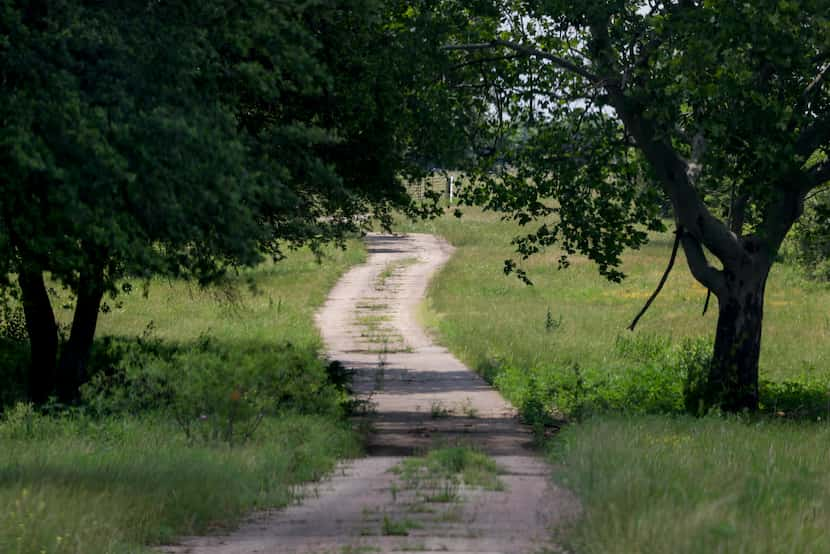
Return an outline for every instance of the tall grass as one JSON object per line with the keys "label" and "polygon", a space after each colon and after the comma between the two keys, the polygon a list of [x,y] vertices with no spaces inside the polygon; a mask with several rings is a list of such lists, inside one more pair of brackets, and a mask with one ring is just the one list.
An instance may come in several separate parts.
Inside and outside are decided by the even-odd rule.
{"label": "tall grass", "polygon": [[[41,415],[22,404],[6,410],[0,419],[0,550],[4,554],[90,554],[148,552],[148,545],[172,541],[179,535],[225,530],[251,509],[283,506],[296,498],[297,484],[318,478],[332,469],[338,459],[359,453],[357,437],[330,407],[338,397],[317,392],[330,387],[319,354],[321,342],[311,317],[339,275],[366,254],[355,241],[347,251],[331,250],[321,265],[306,249],[291,253],[287,260],[239,273],[221,288],[199,289],[182,282],[153,281],[146,298],[138,292],[109,301],[110,311],[101,317],[93,359],[98,376],[91,404],[54,415]],[[158,392],[181,393],[178,408],[191,400],[208,403],[182,407],[197,417],[214,402],[243,402],[251,390],[239,390],[236,380],[244,377],[255,383],[259,372],[262,376],[288,376],[296,382],[262,383],[286,398],[270,398],[268,414],[248,441],[197,440],[187,437]],[[72,312],[59,309],[59,318],[66,323]],[[179,379],[185,369],[193,379]]]}
{"label": "tall grass", "polygon": [[351,431],[327,418],[287,415],[266,421],[255,440],[237,448],[189,445],[170,422],[150,419],[112,418],[100,422],[73,415],[51,420],[40,415],[25,433],[13,421],[0,425],[0,504],[4,513],[0,521],[0,551],[5,554],[54,553],[78,554],[144,552],[143,545],[173,541],[177,535],[221,531],[252,509],[284,506],[295,498],[295,484],[315,479],[330,471],[338,458],[355,455],[359,449]]}
{"label": "tall grass", "polygon": [[830,473],[826,464],[830,453],[830,426],[819,424],[765,421],[751,423],[727,418],[672,418],[650,416],[631,418],[600,418],[566,428],[557,442],[556,460],[562,481],[578,493],[583,501],[584,517],[566,538],[575,553],[586,554],[701,554],[734,553],[769,554],[830,552]]}
{"label": "tall grass", "polygon": [[[347,268],[365,259],[365,250],[359,241],[349,241],[347,250],[331,248],[324,250],[324,257],[319,259],[307,249],[291,251],[285,261],[268,262],[254,269],[246,269],[230,276],[224,284],[203,289],[191,283],[158,279],[151,280],[145,297],[138,282],[133,293],[108,301],[111,310],[100,317],[97,336],[138,336],[151,324],[153,334],[169,342],[193,341],[205,334],[227,342],[270,342],[280,340],[302,345],[320,346],[319,336],[314,326],[313,314],[325,299],[330,288]],[[72,314],[70,310],[63,309],[57,314],[63,323],[69,324]]]}

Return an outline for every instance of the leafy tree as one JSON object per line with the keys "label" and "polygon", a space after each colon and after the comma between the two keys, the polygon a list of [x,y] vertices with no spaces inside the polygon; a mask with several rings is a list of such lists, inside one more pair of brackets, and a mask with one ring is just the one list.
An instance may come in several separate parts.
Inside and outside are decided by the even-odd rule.
{"label": "leafy tree", "polygon": [[[17,280],[30,340],[32,361],[28,382],[31,399],[40,403],[56,392],[62,401],[72,401],[83,383],[102,298],[126,286],[124,277],[143,280],[157,274],[211,283],[236,266],[257,264],[265,254],[279,259],[285,246],[339,240],[364,225],[364,214],[375,215],[387,223],[393,206],[414,212],[400,178],[416,172],[407,125],[417,120],[420,127],[430,127],[397,79],[406,72],[408,57],[377,44],[389,33],[382,3],[371,0],[314,1],[302,3],[247,0],[231,3],[213,0],[170,2],[147,1],[97,2],[82,0],[39,2],[0,0],[0,244],[3,275]],[[61,346],[45,275],[71,289],[76,299],[69,340]]]}
{"label": "leafy tree", "polygon": [[[467,199],[508,213],[522,223],[541,222],[536,230],[516,239],[519,252],[525,256],[558,242],[567,254],[587,254],[612,281],[624,277],[617,269],[623,249],[639,247],[647,240],[646,230],[660,228],[659,207],[664,198],[670,202],[678,236],[692,274],[717,298],[719,311],[713,357],[704,393],[707,402],[731,411],[758,407],[758,371],[765,283],[784,237],[801,214],[806,195],[830,181],[830,95],[827,84],[830,67],[830,3],[826,0],[764,0],[746,3],[727,0],[601,0],[578,2],[551,0],[501,0],[471,3],[425,2],[412,12],[412,21],[440,21],[449,30],[435,33],[430,40],[447,54],[447,88],[489,103],[487,136],[502,163],[494,165],[492,157],[471,170],[475,183]],[[529,140],[500,147],[516,129],[524,129]]]}

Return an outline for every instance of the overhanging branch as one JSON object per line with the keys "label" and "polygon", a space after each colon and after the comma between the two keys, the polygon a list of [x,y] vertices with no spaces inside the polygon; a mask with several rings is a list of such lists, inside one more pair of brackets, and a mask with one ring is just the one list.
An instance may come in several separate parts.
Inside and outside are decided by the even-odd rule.
{"label": "overhanging branch", "polygon": [[500,47],[507,48],[526,56],[535,57],[547,60],[559,67],[572,72],[587,79],[596,85],[601,85],[601,79],[581,65],[550,53],[536,48],[505,40],[495,40],[483,43],[476,43],[452,45],[446,45],[442,47],[444,50],[453,51],[469,51],[488,50]]}
{"label": "overhanging branch", "polygon": [[513,55],[497,56],[487,57],[483,57],[469,60],[455,64],[449,68],[454,70],[471,65],[482,63],[492,63],[502,61],[506,61],[523,57],[521,54],[515,54]]}

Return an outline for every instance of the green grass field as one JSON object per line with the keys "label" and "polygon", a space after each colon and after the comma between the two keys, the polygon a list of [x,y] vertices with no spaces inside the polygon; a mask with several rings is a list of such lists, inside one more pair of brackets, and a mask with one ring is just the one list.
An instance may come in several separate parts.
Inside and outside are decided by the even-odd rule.
{"label": "green grass field", "polygon": [[[338,459],[359,454],[357,435],[323,403],[338,399],[320,394],[325,380],[324,364],[316,359],[321,343],[311,317],[339,275],[349,266],[362,260],[366,253],[355,241],[347,251],[331,251],[322,266],[305,250],[291,253],[286,261],[246,271],[234,279],[236,286],[204,291],[179,282],[152,282],[147,299],[138,292],[119,298],[101,318],[95,353],[97,364],[122,363],[113,353],[115,343],[128,350],[151,342],[157,350],[179,352],[169,364],[158,358],[159,371],[202,370],[221,379],[184,391],[188,402],[213,386],[225,400],[234,390],[239,365],[271,376],[289,362],[304,377],[292,385],[308,387],[308,391],[280,390],[295,400],[286,411],[265,418],[250,440],[230,446],[221,440],[188,440],[168,411],[139,406],[134,397],[114,400],[98,390],[107,410],[82,410],[51,417],[32,413],[23,406],[7,410],[0,423],[0,552],[7,554],[97,554],[147,551],[147,545],[173,541],[175,536],[223,530],[252,509],[285,505],[295,499],[297,484],[318,478],[332,469]],[[315,406],[301,406],[295,399],[315,397]],[[143,383],[141,374],[124,389],[135,394],[135,383]],[[64,322],[71,316],[68,310],[58,310]],[[220,382],[227,368],[228,383]],[[211,409],[200,403],[195,410]],[[152,357],[142,359],[152,366]]]}
{"label": "green grass field", "polygon": [[[619,366],[620,362],[616,347],[617,338],[664,336],[679,344],[684,338],[712,337],[718,310],[714,299],[706,316],[701,316],[706,292],[690,275],[681,251],[669,281],[633,334],[625,329],[658,284],[673,245],[670,233],[655,236],[642,250],[625,254],[622,268],[628,277],[619,285],[600,277],[595,266],[585,258],[573,257],[570,268],[557,270],[558,248],[532,258],[523,264],[535,286],[527,286],[514,277],[502,274],[503,260],[515,256],[509,240],[522,229],[513,222],[501,222],[496,215],[468,208],[461,219],[449,216],[428,223],[402,224],[399,228],[438,233],[459,249],[431,286],[425,319],[464,360],[479,369],[496,363],[527,368],[549,365]],[[814,373],[830,377],[830,287],[804,280],[794,268],[776,264],[767,287],[761,371],[762,378],[780,380]],[[555,330],[546,329],[545,321],[549,309],[553,319],[562,323]]]}
{"label": "green grass field", "polygon": [[443,342],[463,360],[492,379],[532,422],[551,410],[585,419],[570,424],[549,443],[557,477],[581,497],[585,516],[559,538],[579,553],[814,553],[830,551],[830,493],[828,395],[830,372],[830,287],[805,280],[796,268],[778,264],[768,283],[761,377],[770,381],[762,390],[769,416],[739,419],[711,415],[700,419],[684,415],[682,384],[685,368],[706,356],[716,320],[716,303],[705,317],[700,316],[706,292],[693,281],[681,255],[667,286],[633,334],[625,329],[658,282],[670,254],[671,235],[658,235],[642,250],[626,254],[623,268],[629,277],[620,285],[605,281],[588,261],[576,257],[568,270],[556,270],[556,249],[523,263],[535,285],[531,288],[502,273],[502,262],[513,255],[509,241],[521,229],[488,213],[467,209],[461,221],[450,216],[429,223],[401,224],[401,229],[432,232],[445,236],[458,250],[430,287],[422,318]]}
{"label": "green grass field", "polygon": [[564,539],[577,554],[731,554],[735,553],[768,554],[792,553],[815,554],[830,552],[830,531],[827,527],[830,505],[830,470],[826,464],[830,453],[830,428],[825,424],[765,421],[752,423],[709,417],[700,419],[641,416],[630,418],[604,417],[567,427],[557,442],[554,455],[559,464],[558,478],[578,493],[583,503],[584,517]]}

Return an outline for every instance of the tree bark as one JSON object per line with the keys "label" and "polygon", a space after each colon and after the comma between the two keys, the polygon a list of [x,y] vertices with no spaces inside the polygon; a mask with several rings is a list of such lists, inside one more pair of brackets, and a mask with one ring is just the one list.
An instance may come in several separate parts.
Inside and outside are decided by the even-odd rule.
{"label": "tree bark", "polygon": [[19,270],[18,279],[22,294],[22,301],[30,347],[30,366],[28,374],[28,394],[31,401],[36,404],[44,404],[55,391],[56,383],[56,360],[58,348],[58,330],[54,314],[41,271],[24,267]]}
{"label": "tree bark", "polygon": [[718,295],[719,310],[714,349],[704,396],[707,406],[717,406],[726,411],[733,412],[757,410],[759,397],[758,383],[759,373],[758,368],[762,331],[764,295],[769,267],[752,267],[739,272],[724,270],[726,286]]}
{"label": "tree bark", "polygon": [[87,368],[96,328],[99,311],[104,292],[103,270],[96,268],[82,273],[80,277],[77,298],[69,341],[62,347],[58,375],[58,397],[60,401],[67,404],[76,402],[79,397],[79,387],[88,380],[88,373]]}

